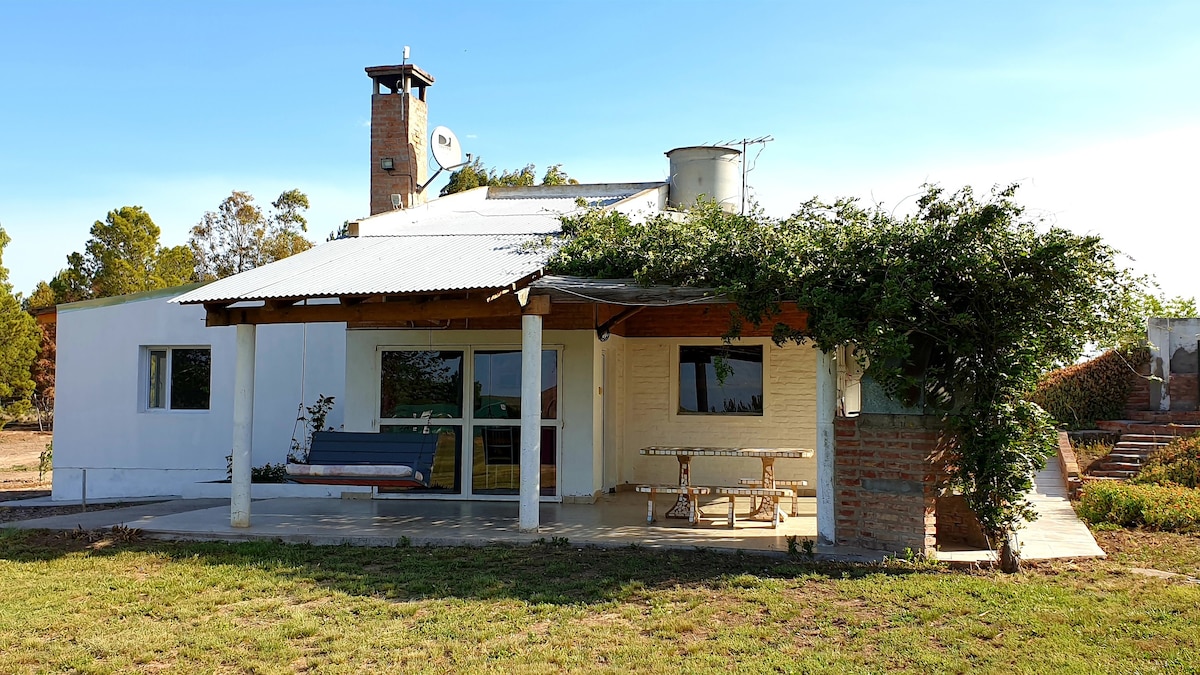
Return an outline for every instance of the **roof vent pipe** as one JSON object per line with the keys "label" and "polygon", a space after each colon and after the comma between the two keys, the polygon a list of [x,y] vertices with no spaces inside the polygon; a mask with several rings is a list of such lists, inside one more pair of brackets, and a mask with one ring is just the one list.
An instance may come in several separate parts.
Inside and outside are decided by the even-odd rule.
{"label": "roof vent pipe", "polygon": [[735,213],[741,209],[741,150],[717,146],[693,146],[673,149],[665,153],[670,161],[668,207],[675,209],[686,209],[694,205],[699,197],[718,202],[725,211]]}

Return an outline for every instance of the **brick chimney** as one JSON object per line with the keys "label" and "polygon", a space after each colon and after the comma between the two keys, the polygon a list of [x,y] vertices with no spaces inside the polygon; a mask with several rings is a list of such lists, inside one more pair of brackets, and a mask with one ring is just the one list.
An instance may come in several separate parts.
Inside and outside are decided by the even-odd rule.
{"label": "brick chimney", "polygon": [[427,180],[427,154],[428,150],[426,88],[433,84],[434,78],[413,64],[367,67],[366,72],[373,82],[371,126],[371,215],[393,210],[392,195],[399,194],[403,209],[426,201],[423,194],[417,194],[417,188]]}

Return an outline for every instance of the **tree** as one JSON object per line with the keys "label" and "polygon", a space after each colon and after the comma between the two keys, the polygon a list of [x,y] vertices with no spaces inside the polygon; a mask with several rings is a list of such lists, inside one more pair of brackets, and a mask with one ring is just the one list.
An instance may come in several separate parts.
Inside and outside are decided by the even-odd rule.
{"label": "tree", "polygon": [[33,403],[43,417],[51,416],[54,408],[56,371],[56,323],[52,322],[39,325],[39,347],[31,371],[31,376],[34,382]]}
{"label": "tree", "polygon": [[[440,192],[440,197],[482,186],[533,186],[537,184],[535,165],[529,164],[518,170],[497,172],[497,170],[485,168],[481,158],[477,157],[469,164],[451,174],[449,181]],[[547,168],[540,185],[549,185],[578,184],[577,180],[573,179],[561,170],[562,164],[557,164]]]}
{"label": "tree", "polygon": [[[1076,358],[1086,343],[1110,338],[1144,283],[1115,265],[1117,252],[1095,237],[1079,235],[1026,218],[1011,185],[980,200],[968,188],[949,195],[936,186],[927,186],[912,217],[897,218],[880,207],[865,209],[849,198],[828,204],[812,199],[786,220],[769,219],[755,209],[746,215],[728,214],[711,202],[694,207],[681,223],[662,215],[635,226],[624,214],[594,210],[562,218],[566,238],[547,265],[551,273],[597,277],[633,277],[644,283],[715,287],[737,303],[737,317],[728,335],[737,336],[742,321],[775,323],[776,342],[812,340],[823,351],[849,345],[891,397],[947,415],[958,436],[955,481],[986,532],[1004,550],[1017,523],[1034,516],[1025,497],[1035,472],[1054,449],[1055,432],[1046,413],[1026,399],[1043,371]],[[807,326],[791,326],[775,320],[782,301],[794,301],[808,312]]]}
{"label": "tree", "polygon": [[22,309],[20,299],[12,293],[12,287],[8,280],[8,271],[2,264],[3,251],[11,239],[0,226],[0,409],[13,414],[19,414],[28,410],[30,396],[34,389],[34,383],[30,372],[37,352],[40,334],[35,321],[31,315]]}
{"label": "tree", "polygon": [[1110,334],[1097,345],[1102,348],[1113,348],[1124,352],[1140,347],[1147,341],[1147,318],[1186,318],[1199,316],[1196,302],[1194,297],[1177,296],[1169,298],[1159,290],[1152,279],[1142,278],[1143,289],[1130,295],[1123,309],[1120,321]]}
{"label": "tree", "polygon": [[580,182],[569,176],[561,170],[562,164],[556,164],[547,168],[546,172],[542,179],[542,185],[548,185],[548,186],[569,184],[576,185]]}
{"label": "tree", "polygon": [[166,249],[159,244],[160,229],[141,206],[126,206],[109,212],[104,221],[95,221],[83,253],[75,252],[67,256],[68,267],[57,274],[48,285],[58,304],[96,297],[108,297],[177,286],[192,281],[194,265],[189,248],[179,246]]}
{"label": "tree", "polygon": [[298,190],[291,190],[283,193],[272,203],[273,211],[266,215],[254,202],[254,197],[246,192],[235,191],[223,201],[215,212],[206,212],[200,222],[193,228],[189,244],[195,259],[196,276],[203,281],[227,277],[289,256],[311,248],[313,244],[301,235],[301,231],[307,231],[307,223],[302,213],[310,206],[307,196]]}
{"label": "tree", "polygon": [[58,272],[48,284],[55,294],[55,304],[60,304],[79,301],[93,297],[92,282],[83,255],[77,252],[67,255],[68,267]]}
{"label": "tree", "polygon": [[24,300],[23,306],[28,311],[53,307],[57,304],[55,291],[45,281],[40,281],[28,298]]}

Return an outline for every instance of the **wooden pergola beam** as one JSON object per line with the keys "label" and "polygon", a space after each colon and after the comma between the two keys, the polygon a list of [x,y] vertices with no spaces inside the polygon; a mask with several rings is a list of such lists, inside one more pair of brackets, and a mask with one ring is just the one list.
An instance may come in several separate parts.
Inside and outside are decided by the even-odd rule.
{"label": "wooden pergola beam", "polygon": [[340,322],[402,325],[406,322],[483,318],[518,317],[524,314],[547,314],[551,311],[549,296],[530,296],[524,306],[514,295],[488,302],[485,298],[448,299],[433,301],[426,299],[408,299],[385,302],[365,302],[354,304],[291,305],[283,307],[207,307],[206,325],[211,327],[244,324],[274,324]]}

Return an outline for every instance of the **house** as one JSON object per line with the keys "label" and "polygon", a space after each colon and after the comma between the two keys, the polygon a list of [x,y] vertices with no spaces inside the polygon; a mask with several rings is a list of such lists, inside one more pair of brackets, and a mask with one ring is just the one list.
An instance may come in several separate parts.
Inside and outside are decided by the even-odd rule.
{"label": "house", "polygon": [[[855,390],[841,360],[806,345],[774,345],[768,328],[747,327],[740,339],[725,344],[732,304],[704,289],[641,287],[629,281],[568,278],[546,274],[547,248],[532,245],[560,232],[560,217],[588,207],[620,210],[635,216],[688,207],[703,193],[731,210],[740,206],[740,153],[735,149],[703,146],[670,150],[668,181],[527,187],[484,187],[434,200],[424,199],[428,73],[410,64],[366,69],[372,81],[371,216],[350,224],[350,235],[280,261],[193,289],[65,305],[59,311],[59,392],[54,496],[75,499],[85,487],[95,496],[231,494],[231,523],[249,525],[251,508],[250,467],[284,461],[294,433],[297,407],[323,394],[337,397],[331,424],[350,432],[436,435],[431,481],[419,488],[356,488],[378,499],[510,500],[518,503],[520,529],[537,530],[539,500],[593,503],[599,494],[641,483],[676,483],[681,466],[669,458],[642,455],[647,446],[797,447],[815,449],[815,457],[780,462],[775,477],[805,480],[818,501],[818,533],[823,541],[897,549],[932,546],[936,492],[931,477],[940,432],[925,424],[886,415],[862,422],[833,419],[837,410],[856,410]],[[691,465],[692,483],[729,485],[756,473],[757,459],[730,458]],[[896,441],[895,478],[872,468],[860,445],[887,447]],[[289,485],[290,493],[339,497],[345,486]],[[806,321],[802,309],[784,305],[785,318],[795,326]],[[878,514],[869,500],[877,492],[888,506]],[[225,477],[227,454],[233,481],[213,484]],[[729,367],[718,377],[715,360]]]}

